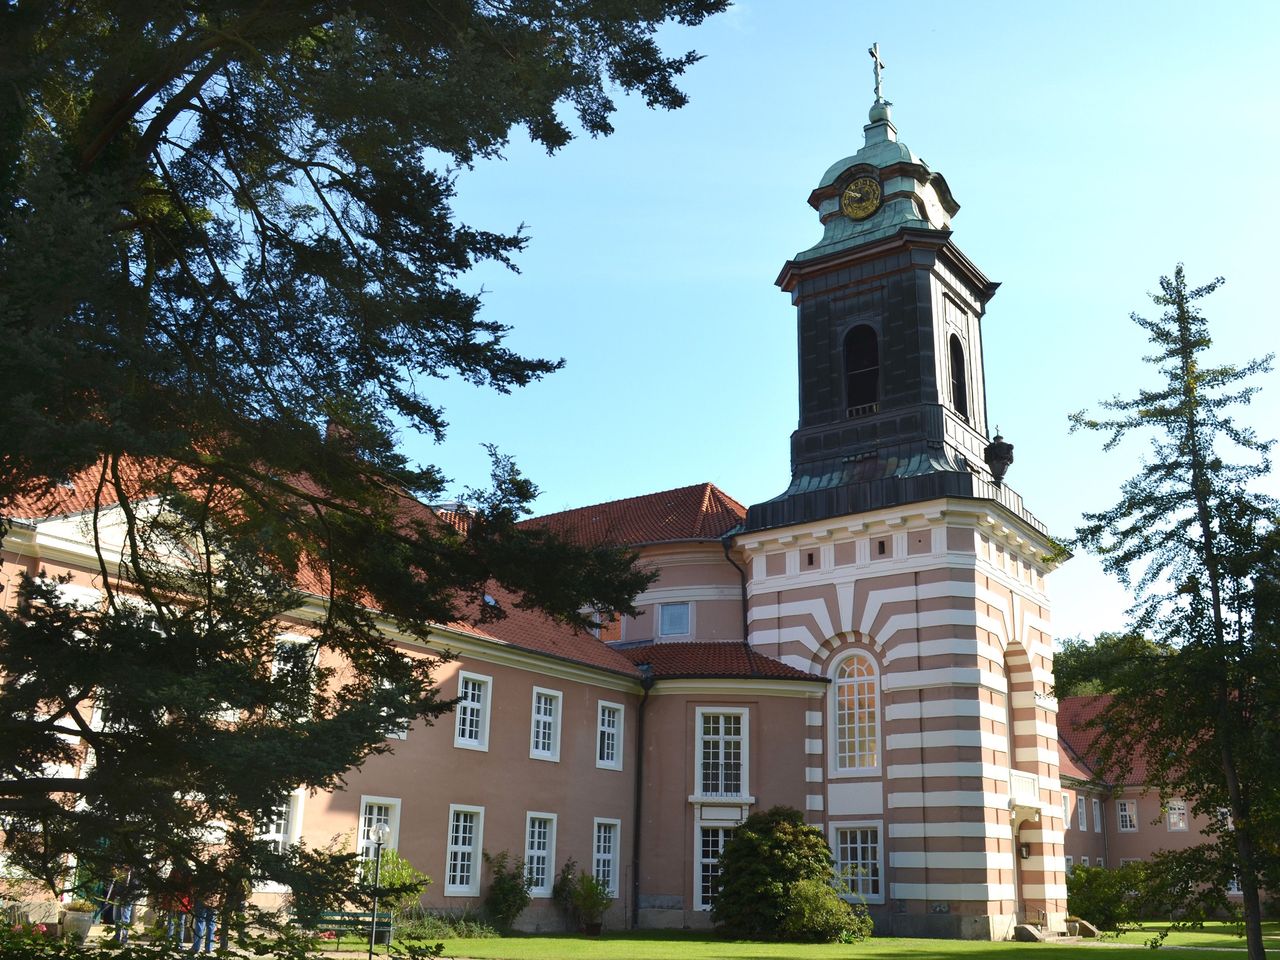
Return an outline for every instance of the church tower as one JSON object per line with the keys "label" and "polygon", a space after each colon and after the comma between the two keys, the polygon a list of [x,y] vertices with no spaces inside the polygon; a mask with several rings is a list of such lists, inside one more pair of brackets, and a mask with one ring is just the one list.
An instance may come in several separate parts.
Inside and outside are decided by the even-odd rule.
{"label": "church tower", "polygon": [[989,428],[982,348],[982,317],[997,287],[952,241],[951,222],[960,209],[945,180],[901,142],[882,93],[879,48],[871,47],[876,88],[862,149],[830,166],[808,198],[824,231],[817,243],[786,262],[777,281],[798,309],[799,420],[791,441],[791,483],[777,498],[752,506],[733,544],[749,565],[748,628],[750,646],[829,681],[824,708],[809,715],[805,794],[808,819],[822,827],[850,884],[867,902],[882,933],[1006,939],[1018,923],[1039,922],[1061,929],[1065,915],[1064,830],[1045,576],[1054,566],[1052,541],[1004,480],[1014,449]]}

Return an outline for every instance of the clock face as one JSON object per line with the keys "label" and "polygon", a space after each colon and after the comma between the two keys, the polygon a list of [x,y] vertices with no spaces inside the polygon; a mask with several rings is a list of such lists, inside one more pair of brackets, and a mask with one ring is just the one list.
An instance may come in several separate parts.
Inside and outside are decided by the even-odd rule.
{"label": "clock face", "polygon": [[848,184],[841,195],[840,201],[841,211],[849,218],[858,221],[868,218],[878,210],[882,197],[880,184],[875,179],[863,176],[856,178]]}

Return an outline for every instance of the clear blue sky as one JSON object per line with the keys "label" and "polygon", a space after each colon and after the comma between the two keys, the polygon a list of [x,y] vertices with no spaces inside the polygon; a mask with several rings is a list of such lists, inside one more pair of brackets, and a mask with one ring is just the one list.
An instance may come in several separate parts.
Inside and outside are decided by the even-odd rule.
{"label": "clear blue sky", "polygon": [[[1280,151],[1280,2],[1055,4],[926,2],[899,4],[746,0],[696,30],[672,29],[663,38],[671,53],[694,47],[706,56],[683,81],[692,103],[675,113],[650,112],[635,100],[621,102],[613,138],[576,141],[552,158],[518,137],[502,159],[460,175],[457,213],[474,226],[507,231],[525,223],[531,240],[517,274],[483,268],[465,282],[485,292],[485,315],[514,327],[508,342],[527,353],[566,358],[566,370],[508,397],[450,383],[438,390],[452,427],[442,447],[405,437],[412,456],[442,465],[457,491],[488,480],[482,442],[496,442],[542,489],[536,512],[547,512],[709,480],[748,505],[780,493],[789,480],[788,438],[796,423],[795,317],[788,298],[773,283],[783,263],[821,235],[806,197],[828,165],[858,149],[873,92],[867,46],[878,40],[899,137],[947,180],[962,208],[953,225],[955,242],[1001,287],[984,321],[989,415],[1017,450],[1008,481],[1052,531],[1069,536],[1083,511],[1110,505],[1144,449],[1135,443],[1103,456],[1098,436],[1067,435],[1067,413],[1153,379],[1140,360],[1146,343],[1127,315],[1152,309],[1145,295],[1182,260],[1193,284],[1224,274],[1229,282],[1205,305],[1215,329],[1215,359],[1242,360],[1277,348],[1274,233],[1280,222],[1280,185],[1272,170]],[[1076,557],[1050,580],[1059,637],[1122,626],[1126,595],[1087,557]],[[1280,435],[1280,375],[1272,373],[1247,417],[1265,436]]]}

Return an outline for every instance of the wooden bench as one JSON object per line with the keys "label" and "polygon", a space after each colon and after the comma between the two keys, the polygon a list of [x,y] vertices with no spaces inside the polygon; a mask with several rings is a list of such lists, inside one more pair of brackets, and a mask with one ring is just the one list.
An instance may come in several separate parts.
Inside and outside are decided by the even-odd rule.
{"label": "wooden bench", "polygon": [[[307,929],[317,931],[333,931],[340,936],[344,933],[359,933],[367,943],[373,924],[373,913],[368,911],[333,911],[321,913],[314,924],[309,925]],[[377,928],[376,943],[390,944],[393,939],[393,914],[380,911],[377,916]]]}

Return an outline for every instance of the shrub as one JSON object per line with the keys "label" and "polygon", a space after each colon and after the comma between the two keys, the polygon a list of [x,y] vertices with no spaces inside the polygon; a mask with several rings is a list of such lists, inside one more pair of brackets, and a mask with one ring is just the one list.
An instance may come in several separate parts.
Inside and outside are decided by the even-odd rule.
{"label": "shrub", "polygon": [[465,912],[434,914],[418,907],[409,911],[408,916],[400,921],[397,927],[397,938],[403,940],[414,940],[435,941],[447,939],[484,939],[500,937],[499,931],[477,916],[473,916]]}
{"label": "shrub", "polygon": [[[432,882],[430,877],[417,869],[394,849],[382,849],[377,872],[380,909],[384,906],[398,918],[406,917],[411,910],[419,905],[423,889]],[[361,880],[368,893],[372,893],[375,874],[374,863],[370,860],[361,862]]]}
{"label": "shrub", "polygon": [[489,866],[491,878],[484,902],[487,916],[500,930],[509,931],[515,920],[530,902],[530,891],[531,882],[526,873],[524,859],[513,859],[506,850],[494,855],[484,852],[484,861]]}
{"label": "shrub", "polygon": [[570,858],[563,865],[553,886],[552,897],[564,913],[567,926],[571,929],[579,929],[599,924],[613,899],[607,888],[588,872],[578,870],[576,861]]}
{"label": "shrub", "polygon": [[1137,922],[1150,910],[1149,886],[1145,864],[1136,861],[1113,868],[1076,866],[1067,876],[1068,910],[1070,914],[1088,921],[1101,930],[1115,930]]}
{"label": "shrub", "polygon": [[782,921],[782,930],[787,939],[810,942],[840,942],[849,943],[863,940],[871,934],[872,922],[864,905],[850,906],[829,883],[819,880],[808,879],[795,882],[790,886],[787,909]]}
{"label": "shrub", "polygon": [[[713,921],[728,935],[745,939],[818,938],[797,919],[791,929],[786,926],[795,887],[803,881],[812,881],[829,887],[835,880],[831,854],[820,829],[805,824],[801,812],[790,807],[776,807],[750,815],[737,830],[720,857],[720,884],[712,910]],[[812,910],[816,917],[828,907],[835,910],[829,898],[815,892],[806,894],[806,903],[802,911]]]}

